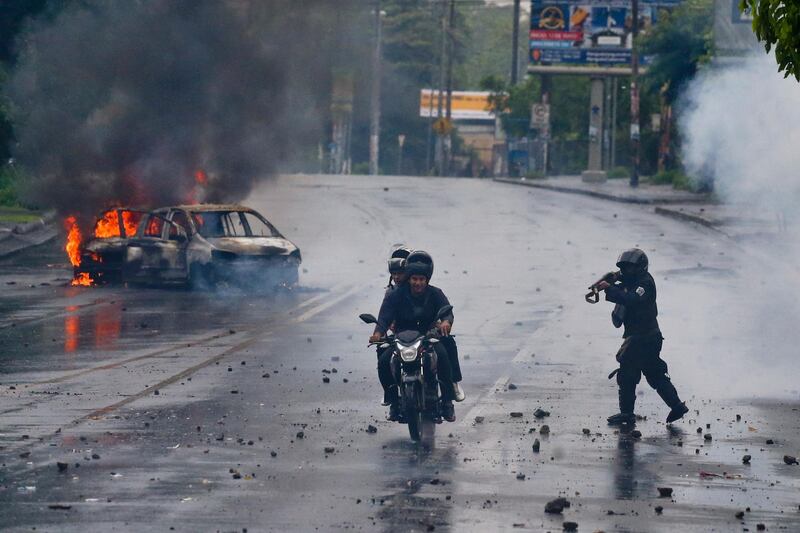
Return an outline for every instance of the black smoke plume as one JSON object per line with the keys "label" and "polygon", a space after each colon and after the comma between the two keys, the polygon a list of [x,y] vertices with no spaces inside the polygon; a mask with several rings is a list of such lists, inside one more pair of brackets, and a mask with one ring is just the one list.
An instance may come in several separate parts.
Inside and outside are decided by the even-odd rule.
{"label": "black smoke plume", "polygon": [[[242,200],[258,180],[268,177],[291,150],[299,137],[313,135],[316,143],[321,120],[314,112],[329,92],[326,76],[330,73],[313,42],[321,37],[314,24],[326,24],[319,11],[326,2],[277,0],[265,2],[210,0],[96,0],[74,3],[53,20],[33,24],[20,43],[20,60],[9,83],[9,96],[13,104],[17,142],[13,155],[31,176],[22,192],[29,202],[67,214],[89,216],[112,203],[146,206],[165,205],[200,200],[219,202]],[[208,174],[207,186],[198,188],[195,175],[200,169]]]}

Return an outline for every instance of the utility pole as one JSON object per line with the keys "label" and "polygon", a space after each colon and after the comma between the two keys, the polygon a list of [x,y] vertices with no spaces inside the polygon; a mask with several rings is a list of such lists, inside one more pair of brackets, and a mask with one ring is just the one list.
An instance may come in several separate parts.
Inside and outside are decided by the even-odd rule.
{"label": "utility pole", "polygon": [[519,36],[520,8],[521,0],[514,0],[513,19],[512,42],[512,52],[511,75],[511,86],[516,85],[518,81],[519,65],[518,66],[519,56],[518,44]]}
{"label": "utility pole", "polygon": [[632,0],[632,33],[631,62],[632,68],[631,89],[631,121],[630,128],[632,155],[632,169],[629,183],[632,188],[639,187],[640,144],[639,89],[638,83],[639,69],[639,62],[638,51],[636,43],[639,27],[639,4],[638,0]]}
{"label": "utility pole", "polygon": [[370,175],[377,175],[379,172],[379,149],[380,127],[380,102],[381,80],[381,61],[382,31],[381,8],[381,0],[375,0],[375,44],[373,52],[372,77],[371,90],[371,117],[370,121],[369,170]]}
{"label": "utility pole", "polygon": [[[447,17],[446,0],[442,0],[441,25],[441,39],[440,52],[439,79],[437,105],[437,122],[442,123],[444,115],[444,94],[446,82],[447,29]],[[444,136],[441,128],[437,131],[436,144],[436,165],[437,175],[441,177],[444,173],[444,161],[445,157],[444,150]]]}
{"label": "utility pole", "polygon": [[448,38],[447,57],[446,92],[446,120],[449,127],[444,137],[444,148],[443,175],[450,175],[450,171],[452,155],[452,92],[453,70],[453,60],[455,44],[454,35],[455,7],[455,0],[450,0],[447,29]]}

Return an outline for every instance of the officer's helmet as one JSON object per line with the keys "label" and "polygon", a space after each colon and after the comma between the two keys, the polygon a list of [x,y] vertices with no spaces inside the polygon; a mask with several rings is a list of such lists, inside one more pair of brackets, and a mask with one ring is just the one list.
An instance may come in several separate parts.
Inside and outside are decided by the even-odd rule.
{"label": "officer's helmet", "polygon": [[636,248],[632,248],[621,253],[616,263],[622,274],[623,278],[635,278],[648,271],[649,262],[647,256],[641,249]]}

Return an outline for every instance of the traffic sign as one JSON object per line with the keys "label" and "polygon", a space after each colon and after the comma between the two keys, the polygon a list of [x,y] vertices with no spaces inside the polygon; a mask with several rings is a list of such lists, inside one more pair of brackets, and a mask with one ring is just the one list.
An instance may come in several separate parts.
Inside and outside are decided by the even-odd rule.
{"label": "traffic sign", "polygon": [[549,104],[539,103],[532,104],[530,128],[533,129],[548,129],[550,118],[550,108]]}

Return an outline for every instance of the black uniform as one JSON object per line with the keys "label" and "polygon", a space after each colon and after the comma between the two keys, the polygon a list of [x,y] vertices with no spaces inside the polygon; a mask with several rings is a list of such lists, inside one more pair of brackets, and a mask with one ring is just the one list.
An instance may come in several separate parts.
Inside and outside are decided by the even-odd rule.
{"label": "black uniform", "polygon": [[653,277],[647,272],[643,272],[634,279],[626,279],[606,289],[606,300],[617,304],[612,314],[612,320],[616,327],[624,325],[624,341],[616,356],[620,365],[616,377],[619,388],[620,413],[632,414],[634,410],[636,388],[643,373],[647,381],[657,392],[664,402],[672,409],[682,405],[677,393],[669,377],[667,364],[660,357],[663,339],[657,320],[656,287]]}
{"label": "black uniform", "polygon": [[[429,285],[420,297],[412,295],[409,284],[405,283],[385,295],[379,314],[376,329],[384,334],[393,323],[396,332],[411,330],[424,334],[436,325],[438,310],[450,303],[440,288]],[[438,343],[433,346],[437,354],[437,376],[441,383],[442,399],[453,400],[453,380],[449,355],[443,343]],[[386,401],[391,402],[395,400],[397,392],[390,365],[393,348],[391,347],[385,350],[378,359],[378,370],[380,381],[384,388]],[[454,318],[452,312],[442,319],[453,323]]]}

